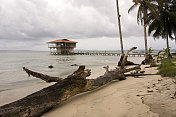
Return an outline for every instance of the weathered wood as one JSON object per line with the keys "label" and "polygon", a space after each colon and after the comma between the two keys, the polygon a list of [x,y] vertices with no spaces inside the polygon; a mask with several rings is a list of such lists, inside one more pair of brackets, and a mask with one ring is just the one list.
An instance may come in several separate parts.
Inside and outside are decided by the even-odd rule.
{"label": "weathered wood", "polygon": [[[17,101],[5,105],[0,107],[0,116],[5,117],[33,117],[40,116],[40,115],[54,107],[55,105],[59,104],[72,96],[82,92],[84,92],[87,81],[86,82],[86,77],[90,75],[90,70],[84,70],[85,68],[85,66],[80,66],[78,70],[73,73],[73,74],[69,76],[61,82],[55,84],[30,95]],[[33,72],[28,72],[29,74],[32,73],[34,76]]]}
{"label": "weathered wood", "polygon": [[124,57],[123,58],[121,65],[120,69],[121,67],[121,70],[123,70],[127,62],[127,60],[129,52],[130,52],[137,48],[138,47],[132,47],[131,49],[126,52]]}
{"label": "weathered wood", "polygon": [[[140,67],[141,66],[136,66],[132,68],[126,69],[124,69],[124,67],[120,68],[121,69],[117,68],[113,70],[108,70],[108,67],[106,67],[106,73],[103,75],[95,79],[86,79],[87,76],[90,76],[91,73],[90,70],[85,70],[85,66],[79,66],[78,70],[76,71],[72,74],[67,77],[68,78],[62,79],[57,77],[53,77],[39,73],[30,70],[24,67],[24,71],[30,76],[31,75],[35,77],[39,78],[47,82],[55,82],[57,83],[53,85],[27,96],[21,99],[6,105],[0,106],[0,117],[34,117],[39,116],[46,112],[55,106],[61,103],[71,97],[77,94],[91,90],[95,89],[104,85],[115,79],[118,79],[122,77],[125,72],[128,72],[135,69],[139,69]],[[123,62],[127,60],[127,56],[124,57],[126,57],[123,61]],[[131,52],[134,48],[130,50]],[[129,52],[130,51],[126,52],[129,53]]]}
{"label": "weathered wood", "polygon": [[135,76],[133,77],[138,76],[142,76],[155,75],[160,75],[158,74],[145,74],[139,73],[137,74],[126,74],[124,75],[125,77],[130,76]]}
{"label": "weathered wood", "polygon": [[60,82],[64,79],[58,77],[54,77],[42,74],[43,73],[38,73],[30,70],[24,67],[23,68],[23,69],[28,75],[30,78],[30,75],[35,76],[33,77],[39,78],[49,83],[52,82]]}
{"label": "weathered wood", "polygon": [[118,61],[118,66],[120,66],[122,70],[124,67],[124,66],[131,65],[137,65],[130,61],[127,61],[127,56],[128,58],[129,52],[130,52],[137,48],[138,47],[132,47],[131,49],[126,52],[124,56],[121,56],[119,63]]}

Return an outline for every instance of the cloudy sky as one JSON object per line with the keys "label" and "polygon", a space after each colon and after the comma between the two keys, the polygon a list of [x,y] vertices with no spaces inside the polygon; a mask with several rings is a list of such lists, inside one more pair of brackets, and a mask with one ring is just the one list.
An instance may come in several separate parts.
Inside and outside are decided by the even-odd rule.
{"label": "cloudy sky", "polygon": [[[62,38],[67,38],[79,42],[76,49],[95,50],[120,50],[119,37],[117,23],[116,4],[116,0],[0,0],[0,50],[48,50],[46,42]],[[136,23],[136,9],[128,15],[127,11],[132,4],[131,0],[119,0],[119,5],[120,9],[124,47],[126,50],[133,46],[137,46],[139,50],[140,49],[144,49],[143,27]],[[166,47],[165,40],[154,40],[151,36],[148,39],[148,46],[154,49],[162,49]],[[170,45],[172,49],[176,49],[175,41],[170,41]]]}

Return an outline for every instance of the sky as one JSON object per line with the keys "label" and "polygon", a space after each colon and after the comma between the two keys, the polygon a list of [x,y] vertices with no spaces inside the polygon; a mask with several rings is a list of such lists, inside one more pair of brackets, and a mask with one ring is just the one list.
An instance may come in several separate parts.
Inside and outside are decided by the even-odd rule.
{"label": "sky", "polygon": [[[55,40],[60,39],[66,38],[78,42],[76,49],[87,50],[120,50],[120,44],[118,28],[117,21],[116,4],[116,0],[0,0],[0,50],[40,50],[45,51],[49,50],[47,46],[47,42]],[[123,37],[124,49],[128,49],[136,45],[140,49],[144,49],[143,27],[137,24],[136,19],[137,8],[128,15],[128,10],[132,4],[132,0],[119,0],[119,4],[121,17],[122,33]],[[166,40],[160,39],[153,40],[153,37],[148,37],[148,47],[152,47],[154,49],[161,49],[166,48]],[[171,49],[176,49],[175,41],[170,41]]]}

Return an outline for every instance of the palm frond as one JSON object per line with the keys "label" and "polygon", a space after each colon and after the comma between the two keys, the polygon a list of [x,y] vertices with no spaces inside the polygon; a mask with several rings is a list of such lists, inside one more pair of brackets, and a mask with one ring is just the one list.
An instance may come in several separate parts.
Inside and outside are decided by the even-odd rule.
{"label": "palm frond", "polygon": [[143,14],[142,10],[143,12],[143,7],[144,6],[140,5],[138,10],[137,17],[137,21],[138,25],[141,20],[141,24],[143,24],[143,18],[142,20]]}
{"label": "palm frond", "polygon": [[133,9],[137,7],[138,4],[135,4],[133,5],[129,8],[128,13],[130,13]]}
{"label": "palm frond", "polygon": [[153,30],[154,32],[157,28],[159,24],[160,25],[157,20],[154,20],[150,25],[148,29],[148,33],[150,36]]}
{"label": "palm frond", "polygon": [[149,2],[147,1],[145,2],[148,8],[148,9],[153,16],[157,19],[159,20],[159,14],[157,10],[157,5]]}

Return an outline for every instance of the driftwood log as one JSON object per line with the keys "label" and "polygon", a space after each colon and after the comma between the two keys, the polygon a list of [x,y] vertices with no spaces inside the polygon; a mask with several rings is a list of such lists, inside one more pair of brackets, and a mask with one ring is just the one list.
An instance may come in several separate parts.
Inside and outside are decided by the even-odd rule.
{"label": "driftwood log", "polygon": [[88,70],[85,70],[85,66],[79,66],[78,70],[64,79],[62,79],[58,77],[53,77],[36,72],[30,70],[24,67],[23,68],[24,71],[30,76],[30,75],[41,79],[47,82],[56,82],[54,85],[50,86],[23,98],[14,102],[1,106],[0,107],[0,117],[35,117],[39,116],[48,111],[57,105],[61,103],[71,97],[77,94],[95,89],[104,85],[115,79],[120,79],[118,78],[124,77],[124,73],[137,69],[140,69],[140,65],[132,68],[126,69],[124,67],[126,60],[127,62],[128,53],[133,50],[137,48],[135,47],[134,47],[127,52],[126,52],[125,56],[123,60],[121,68],[117,68],[113,70],[108,70],[108,68],[106,68],[106,73],[102,76],[97,77],[99,78],[93,79],[87,79],[85,78],[91,75],[91,70],[87,69]]}

